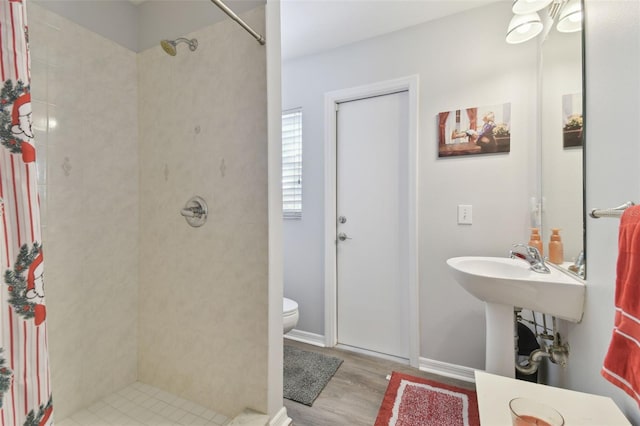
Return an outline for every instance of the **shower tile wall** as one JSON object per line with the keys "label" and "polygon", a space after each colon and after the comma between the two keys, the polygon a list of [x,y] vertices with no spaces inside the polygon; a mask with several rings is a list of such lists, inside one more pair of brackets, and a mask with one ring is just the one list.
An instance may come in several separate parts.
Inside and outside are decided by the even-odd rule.
{"label": "shower tile wall", "polygon": [[45,278],[48,318],[47,324],[56,415],[58,420],[135,381],[137,369],[138,244],[139,227],[138,202],[137,95],[136,54],[30,2],[28,12],[32,61],[32,90],[39,168],[39,182],[44,228]]}
{"label": "shower tile wall", "polygon": [[[191,53],[182,44],[176,57],[166,56],[159,47],[138,55],[31,2],[29,8],[34,118],[39,165],[39,186],[43,214],[49,344],[58,421],[138,380],[181,396],[231,418],[247,406],[260,411],[267,410],[267,179],[266,50],[229,19],[189,35],[199,39],[198,51]],[[201,228],[190,228],[178,212],[192,195],[202,195],[209,204],[209,221]],[[264,32],[264,7],[241,15],[254,28]]]}
{"label": "shower tile wall", "polygon": [[[178,45],[178,56],[170,57],[158,47],[139,53],[140,203],[140,289],[139,380],[194,401],[231,418],[247,407],[267,412],[267,301],[268,283],[266,50],[233,21],[225,20],[186,36],[198,38],[198,49],[191,53],[185,44]],[[203,196],[209,207],[209,221],[200,228],[190,228],[179,212],[189,198],[195,195]],[[259,32],[264,32],[264,6],[240,16]]]}

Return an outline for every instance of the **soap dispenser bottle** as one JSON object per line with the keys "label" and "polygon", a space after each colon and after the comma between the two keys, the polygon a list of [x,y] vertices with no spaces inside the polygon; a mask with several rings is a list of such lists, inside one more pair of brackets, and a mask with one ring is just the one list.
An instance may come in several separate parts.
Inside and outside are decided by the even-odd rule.
{"label": "soap dispenser bottle", "polygon": [[539,232],[539,228],[531,228],[531,233],[530,240],[528,243],[529,246],[534,247],[539,250],[541,257],[543,254],[543,246]]}
{"label": "soap dispenser bottle", "polygon": [[552,233],[549,244],[549,261],[554,264],[558,264],[558,265],[563,263],[563,244],[559,233],[560,229],[556,228],[552,228]]}

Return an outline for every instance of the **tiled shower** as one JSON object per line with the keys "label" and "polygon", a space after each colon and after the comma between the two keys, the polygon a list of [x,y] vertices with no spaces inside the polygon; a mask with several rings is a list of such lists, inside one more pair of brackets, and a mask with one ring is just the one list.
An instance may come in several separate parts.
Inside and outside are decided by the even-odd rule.
{"label": "tiled shower", "polygon": [[136,382],[100,400],[81,410],[74,413],[61,422],[56,423],[57,426],[104,426],[108,425],[121,426],[185,426],[189,425],[208,426],[219,426],[226,425],[230,421],[226,417],[190,401],[148,385]]}
{"label": "tiled shower", "polygon": [[[206,410],[208,424],[220,424],[246,407],[265,412],[267,401],[267,236],[267,135],[265,50],[233,23],[225,20],[187,35],[200,40],[197,52],[182,51],[170,58],[158,47],[135,53],[32,2],[28,8],[32,66],[32,94],[39,167],[39,187],[42,206],[50,355],[56,418],[63,426],[74,425],[73,415],[102,409],[123,392],[157,392]],[[193,195],[201,195],[209,204],[209,221],[201,228],[190,228],[179,211]],[[242,14],[243,19],[259,30],[264,30],[264,7]]]}

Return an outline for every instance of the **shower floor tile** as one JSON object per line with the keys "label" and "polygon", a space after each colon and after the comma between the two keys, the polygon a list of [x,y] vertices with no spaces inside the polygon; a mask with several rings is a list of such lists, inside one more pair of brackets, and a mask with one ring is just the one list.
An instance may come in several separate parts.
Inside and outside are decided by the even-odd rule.
{"label": "shower floor tile", "polygon": [[191,425],[200,426],[221,426],[229,424],[229,419],[206,408],[154,387],[137,382],[109,396],[57,423],[56,426],[187,426]]}

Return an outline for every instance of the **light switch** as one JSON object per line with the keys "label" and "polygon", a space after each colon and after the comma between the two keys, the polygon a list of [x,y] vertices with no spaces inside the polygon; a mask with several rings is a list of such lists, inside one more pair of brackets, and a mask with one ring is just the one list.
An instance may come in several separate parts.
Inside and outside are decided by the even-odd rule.
{"label": "light switch", "polygon": [[472,223],[472,205],[458,205],[458,224],[466,224],[471,225]]}

